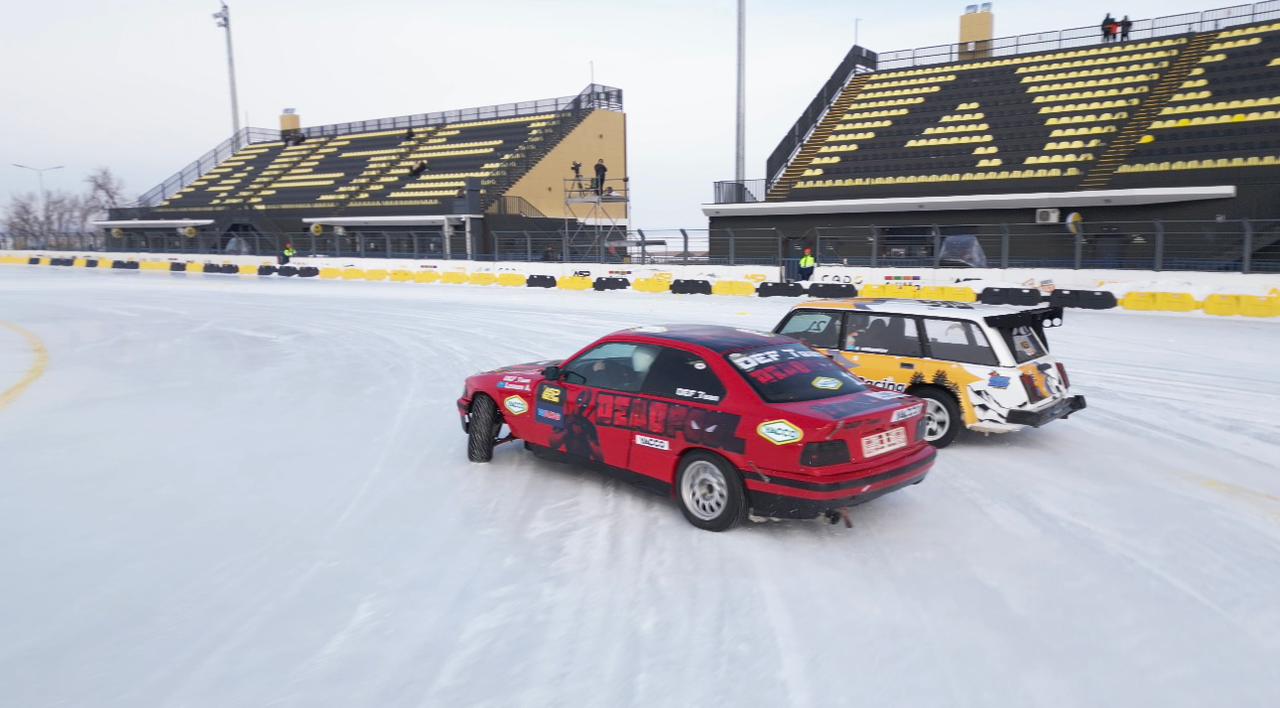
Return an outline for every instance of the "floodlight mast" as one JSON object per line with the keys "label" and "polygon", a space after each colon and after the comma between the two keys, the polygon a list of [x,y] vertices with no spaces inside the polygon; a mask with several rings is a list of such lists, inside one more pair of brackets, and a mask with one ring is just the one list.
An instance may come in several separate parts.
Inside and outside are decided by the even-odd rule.
{"label": "floodlight mast", "polygon": [[229,8],[224,0],[221,4],[220,11],[212,15],[216,22],[218,27],[225,29],[228,70],[229,76],[231,108],[233,128],[233,147],[239,148],[240,125],[232,37]]}

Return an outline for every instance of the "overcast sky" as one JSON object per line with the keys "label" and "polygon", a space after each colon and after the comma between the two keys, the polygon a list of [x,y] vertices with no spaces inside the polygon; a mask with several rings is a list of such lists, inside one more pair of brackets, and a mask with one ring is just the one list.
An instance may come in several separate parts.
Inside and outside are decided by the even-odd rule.
{"label": "overcast sky", "polygon": [[[710,199],[712,181],[733,177],[735,0],[479,0],[443,2],[432,0],[235,0],[231,2],[241,110],[252,126],[275,128],[282,107],[295,107],[305,126],[575,94],[590,81],[588,62],[594,60],[596,80],[625,91],[635,226],[705,228],[699,204]],[[123,177],[131,194],[145,192],[231,134],[223,35],[210,16],[219,6],[210,0],[56,0],[7,2],[0,39],[0,196],[35,191],[35,174],[8,166],[14,162],[35,166],[66,165],[45,177],[48,188],[78,190],[87,171],[107,165]],[[853,43],[855,18],[861,17],[860,44],[881,51],[955,42],[964,1],[836,2],[830,0],[748,1],[748,178],[764,177],[766,157]],[[997,36],[1098,24],[1106,11],[1139,19],[1217,7],[1185,0],[1132,0],[1126,5],[1007,0],[995,4]]]}

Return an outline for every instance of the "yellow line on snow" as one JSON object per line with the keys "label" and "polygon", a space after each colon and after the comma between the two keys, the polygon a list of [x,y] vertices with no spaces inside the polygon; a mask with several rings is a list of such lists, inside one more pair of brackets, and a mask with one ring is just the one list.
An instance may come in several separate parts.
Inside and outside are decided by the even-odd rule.
{"label": "yellow line on snow", "polygon": [[34,334],[23,328],[8,322],[0,321],[0,326],[17,334],[26,341],[34,356],[34,361],[23,377],[14,385],[0,393],[0,409],[4,408],[15,400],[30,386],[43,375],[47,367],[49,360],[48,352],[42,341]]}

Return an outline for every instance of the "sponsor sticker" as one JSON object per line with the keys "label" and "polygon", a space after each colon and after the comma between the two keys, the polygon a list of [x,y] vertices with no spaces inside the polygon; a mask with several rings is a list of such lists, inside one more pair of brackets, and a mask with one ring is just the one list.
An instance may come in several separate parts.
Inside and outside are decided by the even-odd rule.
{"label": "sponsor sticker", "polygon": [[798,427],[786,420],[780,419],[761,423],[757,428],[757,433],[763,438],[776,445],[783,445],[798,442],[803,438],[803,433]]}
{"label": "sponsor sticker", "polygon": [[497,389],[529,392],[531,389],[529,383],[521,383],[509,381],[499,381],[496,385]]}
{"label": "sponsor sticker", "polygon": [[707,393],[699,390],[677,387],[675,390],[676,395],[682,397],[711,402],[716,402],[720,401],[720,397],[716,395]]}
{"label": "sponsor sticker", "polygon": [[923,404],[917,404],[912,406],[894,411],[891,418],[891,422],[895,423],[918,416],[923,410]]}
{"label": "sponsor sticker", "polygon": [[557,422],[561,421],[562,417],[561,413],[550,409],[541,408],[537,410],[537,417],[543,419],[550,421]]}
{"label": "sponsor sticker", "polygon": [[528,408],[528,403],[520,397],[512,395],[504,399],[504,408],[514,415],[521,415],[527,412]]}
{"label": "sponsor sticker", "polygon": [[542,390],[541,396],[542,400],[552,403],[560,403],[561,401],[562,389],[554,387],[547,387]]}
{"label": "sponsor sticker", "polygon": [[1000,375],[996,372],[989,372],[987,384],[992,388],[1001,389],[1007,389],[1010,384],[1010,377]]}
{"label": "sponsor sticker", "polygon": [[666,451],[670,450],[670,442],[662,439],[636,434],[634,440],[635,444],[640,446]]}
{"label": "sponsor sticker", "polygon": [[838,390],[843,386],[843,382],[835,378],[823,376],[818,376],[813,379],[811,383],[813,387],[822,390]]}
{"label": "sponsor sticker", "polygon": [[[866,394],[870,397],[885,400],[890,400],[902,398],[903,394],[893,391],[880,390],[882,391],[871,391]],[[883,385],[883,382],[868,382],[875,386]],[[895,385],[890,382],[890,385]]]}

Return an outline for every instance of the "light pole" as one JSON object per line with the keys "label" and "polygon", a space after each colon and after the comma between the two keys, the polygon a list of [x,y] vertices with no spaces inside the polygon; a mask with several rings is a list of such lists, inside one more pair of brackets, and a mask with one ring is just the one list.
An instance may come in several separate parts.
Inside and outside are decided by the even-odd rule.
{"label": "light pole", "polygon": [[47,218],[47,199],[45,189],[43,183],[43,172],[61,169],[65,166],[56,166],[41,168],[37,168],[15,163],[10,163],[16,167],[32,171],[37,174],[39,189],[40,208],[39,213],[40,225],[42,234],[46,230]]}
{"label": "light pole", "polygon": [[859,29],[860,23],[862,20],[862,18],[855,18],[855,26],[854,45],[856,46],[858,45]]}
{"label": "light pole", "polygon": [[736,101],[736,134],[735,157],[735,179],[738,184],[737,188],[742,190],[745,178],[745,0],[738,0],[737,7],[737,78]]}
{"label": "light pole", "polygon": [[238,148],[240,128],[233,49],[229,8],[224,0],[221,4],[220,11],[211,15],[216,21],[218,27],[225,29],[228,68],[230,87],[231,111],[233,122],[233,148]]}

